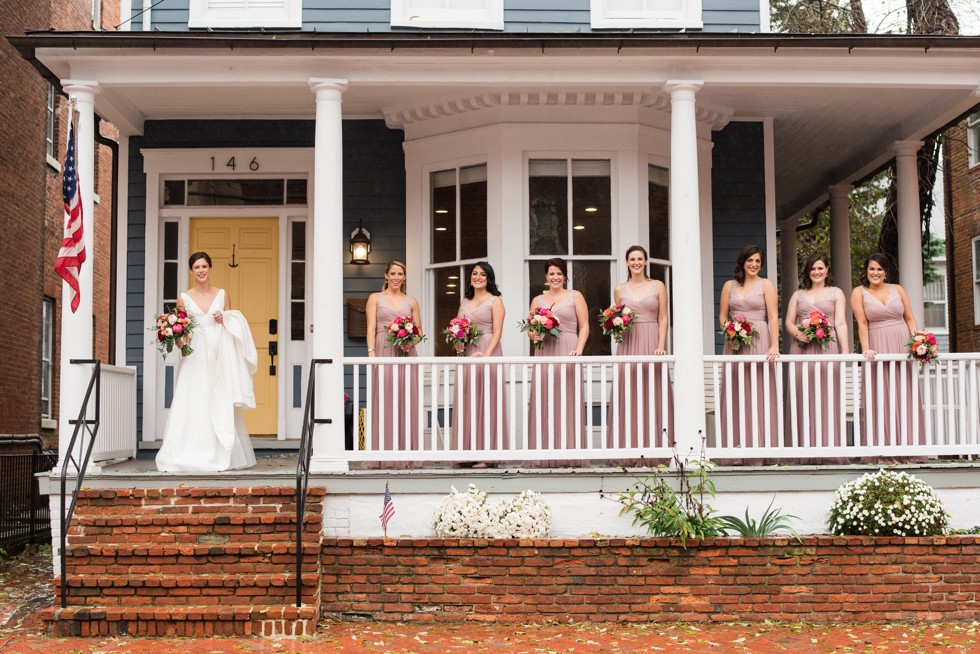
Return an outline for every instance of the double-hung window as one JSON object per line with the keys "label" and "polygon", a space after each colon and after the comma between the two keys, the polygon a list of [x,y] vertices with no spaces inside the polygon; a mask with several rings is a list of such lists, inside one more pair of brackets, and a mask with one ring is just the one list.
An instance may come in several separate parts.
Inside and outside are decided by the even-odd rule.
{"label": "double-hung window", "polygon": [[980,237],[975,237],[972,242],[973,262],[973,289],[975,324],[980,326]]}
{"label": "double-hung window", "polygon": [[52,399],[53,383],[53,354],[55,302],[53,298],[45,297],[42,304],[42,340],[41,363],[41,384],[40,411],[42,420],[49,420],[53,418],[53,403]]}
{"label": "double-hung window", "polygon": [[980,164],[980,111],[968,117],[967,122],[968,163],[970,167]]}

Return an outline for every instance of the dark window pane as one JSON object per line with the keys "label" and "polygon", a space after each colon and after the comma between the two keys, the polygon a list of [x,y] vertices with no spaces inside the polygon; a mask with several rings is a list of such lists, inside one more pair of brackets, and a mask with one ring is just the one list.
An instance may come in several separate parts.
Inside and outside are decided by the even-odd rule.
{"label": "dark window pane", "polygon": [[482,259],[487,257],[487,196],[486,165],[460,168],[460,259]]}
{"label": "dark window pane", "polygon": [[291,267],[291,283],[290,298],[293,300],[305,300],[305,262],[292,262]]}
{"label": "dark window pane", "polygon": [[529,278],[529,282],[527,300],[528,307],[530,307],[531,301],[537,296],[547,291],[549,287],[546,281],[546,272],[545,261],[528,261]]}
{"label": "dark window pane", "polygon": [[292,244],[291,259],[299,261],[306,261],[306,223],[301,221],[292,222],[291,233],[292,231]]}
{"label": "dark window pane", "polygon": [[610,164],[608,160],[584,160],[572,162],[573,234],[573,254],[611,254],[611,195]]}
{"label": "dark window pane", "polygon": [[164,224],[164,260],[176,260],[178,256],[178,231],[179,227],[177,222],[169,222]]}
{"label": "dark window pane", "polygon": [[937,328],[946,329],[946,307],[945,303],[925,303],[924,312],[924,324],[929,328]]}
{"label": "dark window pane", "polygon": [[456,244],[456,170],[434,172],[431,178],[432,242],[432,252],[431,261],[435,263],[455,261],[457,257]]}
{"label": "dark window pane", "polygon": [[602,310],[609,306],[611,300],[610,283],[610,265],[608,261],[575,261],[570,263],[572,268],[570,273],[574,282],[573,287],[584,295],[588,308],[588,317],[590,332],[583,355],[611,355],[611,338],[603,336],[601,330],[597,324],[597,317]]}
{"label": "dark window pane", "polygon": [[668,170],[650,165],[649,172],[648,193],[649,215],[649,242],[650,246],[649,257],[655,259],[670,260],[669,237],[669,205]]}
{"label": "dark window pane", "polygon": [[307,179],[289,179],[286,183],[286,200],[287,204],[296,205],[306,205],[308,201],[307,198]]}
{"label": "dark window pane", "polygon": [[228,180],[208,179],[206,180],[188,180],[187,205],[192,206],[224,206],[247,205],[282,205],[284,201],[284,179],[254,179]]}
{"label": "dark window pane", "polygon": [[440,332],[447,327],[451,319],[457,315],[464,287],[461,281],[461,273],[459,267],[449,267],[434,270],[435,324],[426,327],[427,336],[435,343],[435,355],[440,356],[450,356],[454,354],[451,347],[445,342],[444,338]]}
{"label": "dark window pane", "polygon": [[163,204],[166,206],[175,206],[184,205],[185,201],[185,184],[184,180],[166,180],[164,183],[164,197]]}
{"label": "dark window pane", "polygon": [[567,220],[568,208],[567,165],[566,160],[531,160],[529,164],[529,250],[531,255],[562,255],[568,253],[568,229]]}
{"label": "dark window pane", "polygon": [[294,341],[301,341],[305,339],[305,302],[299,301],[293,301],[290,305],[290,339]]}
{"label": "dark window pane", "polygon": [[175,262],[165,262],[163,273],[163,296],[165,300],[175,300],[178,296],[178,264]]}

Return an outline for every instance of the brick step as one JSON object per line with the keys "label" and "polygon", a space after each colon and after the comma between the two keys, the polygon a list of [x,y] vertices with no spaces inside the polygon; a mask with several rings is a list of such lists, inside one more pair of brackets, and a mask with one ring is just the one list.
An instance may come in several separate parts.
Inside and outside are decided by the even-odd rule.
{"label": "brick step", "polygon": [[242,604],[223,606],[185,606],[124,607],[112,606],[49,608],[42,612],[41,617],[47,625],[49,635],[54,637],[93,636],[165,636],[169,637],[188,636],[291,636],[315,634],[319,611],[316,605],[290,606],[255,606]]}
{"label": "brick step", "polygon": [[[296,560],[296,546],[292,543],[262,543],[238,544],[214,545],[118,545],[114,544],[72,547],[67,552],[69,578],[79,575],[158,575],[213,574],[222,573],[232,575],[282,573],[292,570]],[[311,540],[303,545],[303,565],[311,569],[320,567],[319,540]]]}
{"label": "brick step", "polygon": [[[295,516],[290,514],[224,515],[211,514],[201,515],[179,514],[144,516],[105,516],[83,515],[74,520],[69,532],[70,541],[74,545],[109,544],[114,543],[141,544],[185,544],[242,543],[264,541],[291,541],[295,539]],[[318,536],[322,525],[322,515],[307,515],[303,530],[304,536],[314,541]]]}
{"label": "brick step", "polygon": [[[68,602],[77,605],[92,603],[89,598],[99,598],[98,603],[110,605],[128,604],[145,605],[212,604],[235,603],[234,598],[247,598],[249,602],[260,605],[287,605],[295,595],[295,574],[291,572],[237,575],[220,574],[148,575],[72,575],[68,580]],[[303,595],[313,599],[321,576],[307,568],[303,578]]]}

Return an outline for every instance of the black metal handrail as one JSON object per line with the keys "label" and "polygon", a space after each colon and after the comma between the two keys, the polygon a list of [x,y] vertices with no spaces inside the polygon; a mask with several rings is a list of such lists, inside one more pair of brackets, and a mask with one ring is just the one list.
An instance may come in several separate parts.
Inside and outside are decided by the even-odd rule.
{"label": "black metal handrail", "polygon": [[[70,359],[70,365],[95,365],[77,418],[69,423],[76,425],[62,461],[60,485],[60,573],[61,607],[66,609],[67,603],[66,554],[67,540],[67,532],[77,501],[78,493],[82,485],[100,423],[100,389],[101,361],[93,359]],[[65,504],[68,466],[69,462],[73,463],[77,472],[76,481],[70,504],[66,513]],[[83,427],[90,437],[81,460],[75,459],[75,447]],[[94,388],[95,414],[94,420],[87,417],[89,402],[93,394]]]}
{"label": "black metal handrail", "polygon": [[312,442],[314,427],[318,424],[331,424],[332,420],[328,418],[322,419],[315,418],[315,387],[316,369],[319,364],[333,364],[333,359],[311,359],[305,406],[302,424],[302,431],[298,454],[298,460],[296,474],[296,607],[302,607],[302,570],[303,548],[303,532],[305,524],[305,508],[312,452]]}

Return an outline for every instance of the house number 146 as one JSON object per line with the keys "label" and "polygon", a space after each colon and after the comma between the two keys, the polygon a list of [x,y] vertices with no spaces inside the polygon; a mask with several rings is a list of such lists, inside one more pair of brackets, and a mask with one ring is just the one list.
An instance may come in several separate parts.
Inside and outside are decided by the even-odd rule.
{"label": "house number 146", "polygon": [[[258,171],[260,167],[257,157],[253,157],[253,159],[249,162],[248,167],[250,171]],[[236,159],[233,155],[225,164],[226,167],[236,171],[237,166]],[[216,170],[216,162],[215,157],[211,156],[210,159],[212,172]]]}

